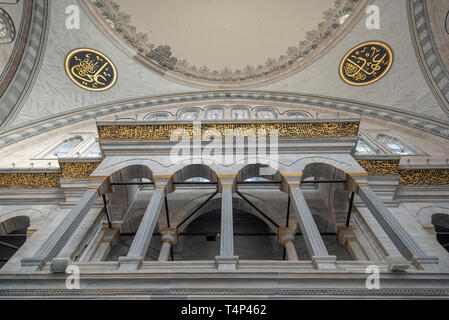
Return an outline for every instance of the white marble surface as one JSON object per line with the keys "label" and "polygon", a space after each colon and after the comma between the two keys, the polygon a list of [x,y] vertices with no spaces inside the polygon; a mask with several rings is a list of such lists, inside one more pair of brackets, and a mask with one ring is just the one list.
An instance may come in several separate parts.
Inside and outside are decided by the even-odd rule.
{"label": "white marble surface", "polygon": [[[69,5],[78,3],[73,0],[51,1],[50,27],[44,59],[34,86],[26,100],[5,131],[60,114],[72,112],[100,104],[141,97],[163,95],[196,91],[201,89],[185,86],[166,79],[128,56],[99,31],[81,9],[81,30],[66,30],[65,25],[65,8]],[[374,2],[381,8],[381,30],[369,30],[365,28],[365,22],[363,18],[348,35],[326,54],[306,69],[288,78],[273,84],[257,88],[257,90],[284,91],[315,94],[351,99],[373,103],[413,112],[447,121],[447,117],[439,107],[421,72],[412,46],[405,1],[378,0]],[[391,70],[383,79],[371,85],[359,88],[348,85],[341,80],[338,71],[341,59],[349,49],[362,42],[371,40],[380,40],[390,45],[394,51],[395,59]],[[104,92],[91,92],[80,88],[71,82],[64,70],[65,56],[72,50],[81,47],[88,47],[97,49],[107,55],[116,65],[118,72],[118,80],[114,87]]]}
{"label": "white marble surface", "polygon": [[[380,30],[367,30],[364,17],[344,38],[324,56],[304,70],[290,77],[273,84],[258,88],[265,90],[284,91],[326,95],[327,96],[352,99],[392,107],[425,115],[448,121],[448,117],[442,111],[427,84],[419,66],[413,47],[409,26],[407,13],[406,0],[377,0],[373,2],[380,7]],[[339,74],[339,67],[341,60],[350,49],[357,45],[367,41],[380,41],[386,43],[392,48],[394,59],[392,67],[386,76],[380,80],[368,86],[357,87],[349,85],[342,81]]]}
{"label": "white marble surface", "polygon": [[[72,0],[51,1],[50,26],[45,55],[33,88],[26,101],[8,128],[21,126],[28,123],[46,119],[55,115],[68,112],[99,104],[146,96],[152,96],[194,91],[196,90],[168,80],[143,65],[136,60],[131,58],[122,51],[100,32],[80,7],[80,16],[81,26],[80,30],[68,30],[65,26],[65,21],[68,15],[64,14],[66,7],[78,3]],[[90,92],[79,87],[70,80],[65,71],[64,65],[67,54],[73,50],[82,47],[92,48],[98,50],[110,58],[116,66],[118,75],[117,83],[109,90],[102,92]]]}
{"label": "white marble surface", "polygon": [[2,3],[0,7],[5,10],[13,21],[16,32],[16,38],[12,42],[8,43],[0,44],[0,79],[4,77],[5,68],[11,58],[11,54],[13,51],[17,41],[17,34],[19,31],[22,17],[23,7],[23,2],[20,2],[16,4],[10,4]]}

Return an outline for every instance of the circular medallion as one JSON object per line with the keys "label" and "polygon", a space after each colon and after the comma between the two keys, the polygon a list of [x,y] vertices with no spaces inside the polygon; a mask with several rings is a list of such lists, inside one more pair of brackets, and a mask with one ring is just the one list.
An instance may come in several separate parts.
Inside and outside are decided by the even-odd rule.
{"label": "circular medallion", "polygon": [[343,59],[340,65],[340,74],[342,78],[346,83],[357,86],[361,86],[370,84],[382,78],[390,69],[393,61],[393,55],[391,49],[386,44],[378,42],[367,42],[362,44],[361,44],[349,51],[347,55]]}
{"label": "circular medallion", "polygon": [[93,91],[101,91],[106,90],[115,84],[117,77],[117,73],[114,65],[105,55],[95,50],[82,48],[84,49],[78,49],[73,51],[67,56],[65,64],[66,71],[72,81],[82,88]]}

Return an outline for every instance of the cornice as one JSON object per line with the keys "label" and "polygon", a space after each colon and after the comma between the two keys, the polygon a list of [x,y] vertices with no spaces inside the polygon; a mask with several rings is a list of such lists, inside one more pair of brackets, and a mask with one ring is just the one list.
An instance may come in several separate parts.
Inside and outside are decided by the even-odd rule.
{"label": "cornice", "polygon": [[402,124],[445,138],[449,140],[449,123],[443,122],[433,118],[382,106],[346,99],[333,98],[324,96],[295,93],[234,90],[220,90],[192,93],[184,93],[172,95],[167,95],[125,100],[112,103],[99,105],[56,116],[45,121],[38,122],[0,134],[0,148],[31,137],[60,127],[103,116],[120,112],[174,104],[194,102],[201,103],[215,103],[221,100],[265,101],[271,103],[281,102],[315,106],[344,111],[377,118]]}
{"label": "cornice", "polygon": [[59,162],[60,169],[50,169],[46,170],[38,169],[0,169],[0,189],[44,189],[61,188],[60,179],[75,178],[81,179],[89,177],[93,171],[97,168],[101,161],[100,159],[92,160],[93,159],[79,161],[65,159]]}
{"label": "cornice", "polygon": [[409,167],[405,168],[399,166],[400,159],[381,159],[378,157],[371,159],[367,159],[366,157],[363,159],[357,159],[358,163],[366,170],[369,175],[376,176],[400,176],[400,185],[421,186],[426,186],[449,185],[449,167],[434,167],[430,165],[426,168],[422,166],[418,168]]}

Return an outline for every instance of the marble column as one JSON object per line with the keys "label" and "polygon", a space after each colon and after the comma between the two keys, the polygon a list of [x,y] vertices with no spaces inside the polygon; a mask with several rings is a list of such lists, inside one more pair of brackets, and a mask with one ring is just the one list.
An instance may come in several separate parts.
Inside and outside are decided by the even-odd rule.
{"label": "marble column", "polygon": [[235,270],[238,258],[238,257],[234,255],[233,223],[233,212],[232,197],[233,191],[231,186],[224,186],[222,190],[222,197],[221,220],[220,249],[220,255],[215,258],[217,262],[219,270]]}
{"label": "marble column", "polygon": [[293,206],[297,215],[297,219],[304,237],[308,250],[314,264],[315,268],[325,270],[331,270],[336,269],[336,256],[329,255],[322,238],[313,218],[302,191],[299,187],[293,187],[290,188],[290,194]]}
{"label": "marble column", "polygon": [[293,261],[298,261],[299,259],[298,258],[296,249],[294,243],[296,228],[278,228],[277,235],[277,241],[284,246],[287,257],[288,260]]}
{"label": "marble column", "polygon": [[153,193],[149,204],[146,210],[134,239],[126,257],[119,257],[120,267],[121,270],[136,270],[142,263],[148,250],[151,239],[160,213],[164,202],[165,190],[161,188],[157,188]]}
{"label": "marble column", "polygon": [[158,261],[168,261],[170,255],[171,249],[177,242],[177,229],[175,228],[167,228],[165,229],[161,228],[161,238],[162,242],[161,249],[159,254]]}
{"label": "marble column", "polygon": [[69,258],[54,259],[58,254],[79,226],[98,198],[99,196],[98,189],[92,188],[86,191],[81,198],[55,230],[47,239],[34,257],[27,258],[23,258],[21,262],[22,266],[37,266],[38,268],[42,268],[46,262],[52,261],[52,259],[57,260],[52,262],[52,272],[65,272],[65,268],[70,262]]}
{"label": "marble column", "polygon": [[[426,265],[437,264],[438,262],[438,257],[432,257],[428,256],[410,235],[402,226],[377,196],[372,189],[366,186],[364,186],[359,188],[358,194],[364,203],[392,241],[399,251],[405,258],[413,263],[418,269],[424,269]],[[400,257],[393,257],[400,262],[401,262]],[[394,261],[390,261],[390,264],[394,263]]]}

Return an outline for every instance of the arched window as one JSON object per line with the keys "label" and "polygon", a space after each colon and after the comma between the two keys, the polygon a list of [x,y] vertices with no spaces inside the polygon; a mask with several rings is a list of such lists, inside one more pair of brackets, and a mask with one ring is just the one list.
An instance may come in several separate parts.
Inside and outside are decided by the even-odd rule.
{"label": "arched window", "polygon": [[379,152],[379,150],[370,144],[368,142],[365,138],[361,137],[360,136],[356,149],[356,153],[359,154],[363,155],[364,154],[378,154]]}
{"label": "arched window", "polygon": [[219,120],[224,118],[224,109],[221,107],[208,107],[206,113],[206,119],[209,120]]}
{"label": "arched window", "polygon": [[256,115],[257,119],[274,119],[276,118],[276,114],[274,110],[270,109],[259,109],[256,111]]}
{"label": "arched window", "polygon": [[438,242],[440,243],[443,248],[449,252],[449,215],[445,214],[434,214],[432,217],[432,223],[435,227],[435,230]]}
{"label": "arched window", "polygon": [[231,110],[231,118],[234,119],[241,120],[246,119],[250,119],[250,116],[249,111],[247,107],[236,107]]}
{"label": "arched window", "polygon": [[199,111],[197,110],[187,109],[189,110],[182,110],[179,115],[178,118],[178,120],[186,120],[190,121],[197,120],[199,116]]}
{"label": "arched window", "polygon": [[67,156],[74,148],[81,144],[84,140],[81,136],[77,136],[66,139],[62,142],[50,152],[47,156],[49,158],[59,158]]}
{"label": "arched window", "polygon": [[312,118],[311,114],[307,112],[303,111],[292,111],[287,113],[288,118],[293,119],[310,118]]}
{"label": "arched window", "polygon": [[379,134],[376,136],[376,140],[381,143],[391,151],[392,153],[400,155],[413,155],[418,153],[410,147],[405,143],[396,138],[389,135],[383,134]]}
{"label": "arched window", "polygon": [[187,180],[185,181],[188,182],[203,183],[207,183],[211,182],[210,180],[202,177],[195,177]]}
{"label": "arched window", "polygon": [[19,216],[7,220],[1,223],[0,224],[0,267],[1,269],[25,242],[27,238],[26,236],[27,230],[30,225],[30,218],[27,216]]}
{"label": "arched window", "polygon": [[92,158],[96,158],[101,157],[101,149],[97,138],[93,144],[90,147],[85,154],[85,157]]}
{"label": "arched window", "polygon": [[169,116],[167,113],[152,113],[145,116],[144,120],[153,121],[163,121],[168,120]]}

